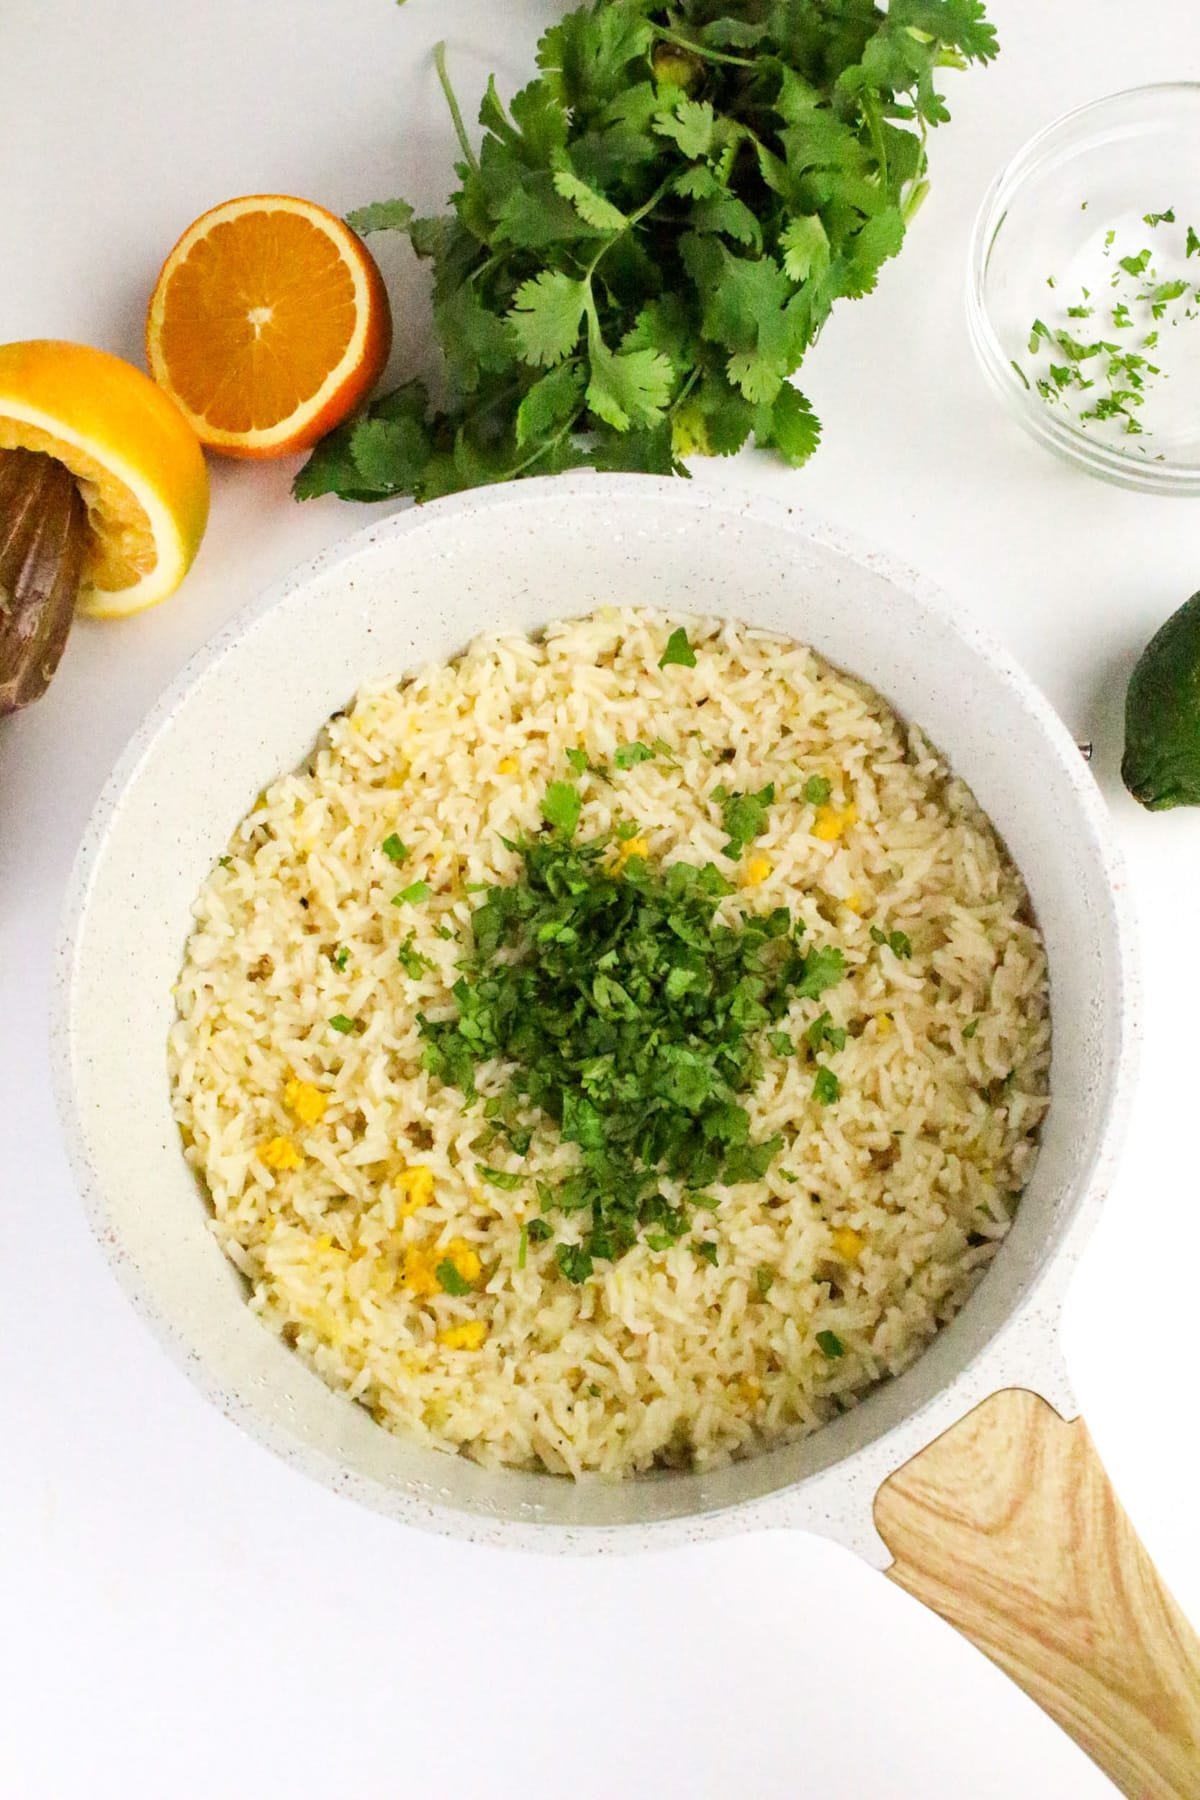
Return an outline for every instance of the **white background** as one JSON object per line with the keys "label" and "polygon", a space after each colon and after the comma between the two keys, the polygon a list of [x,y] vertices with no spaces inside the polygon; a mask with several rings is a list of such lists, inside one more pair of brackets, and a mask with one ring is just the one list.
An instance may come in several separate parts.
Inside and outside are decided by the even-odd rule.
{"label": "white background", "polygon": [[[820,1540],[777,1534],[619,1562],[560,1561],[480,1550],[407,1532],[336,1498],[275,1462],[205,1404],[135,1322],[86,1230],[59,1144],[47,1073],[47,965],[63,883],[88,810],[119,748],[186,657],[267,581],[365,521],[364,509],[289,500],[290,466],[215,465],[213,524],[187,588],[161,610],[124,624],[77,626],[50,696],[0,729],[0,1788],[5,1800],[380,1800],[430,1795],[895,1800],[1097,1800],[1113,1791],[1082,1755],[980,1656],[883,1579]],[[1195,1530],[1200,990],[1196,897],[1200,818],[1140,815],[1117,781],[1123,682],[1149,633],[1200,583],[1200,504],[1121,494],[1056,464],[1017,433],[982,386],[964,336],[962,293],[966,234],[987,180],[1031,132],[1063,109],[1125,85],[1200,74],[1200,30],[1193,0],[992,0],[1004,54],[989,71],[947,77],[954,122],[933,141],[933,190],[905,249],[869,301],[842,305],[804,373],[827,436],[811,467],[795,475],[755,454],[698,469],[696,478],[782,493],[902,556],[949,589],[1016,649],[1077,735],[1097,740],[1096,768],[1133,866],[1148,984],[1144,1072],[1123,1174],[1071,1294],[1067,1352],[1093,1433],[1137,1525],[1186,1609],[1200,1617],[1200,1549]],[[427,51],[446,32],[462,95],[473,100],[491,67],[509,91],[529,75],[535,30],[563,8],[549,0],[174,0],[25,0],[0,18],[0,338],[81,338],[139,358],[143,306],[163,254],[195,213],[234,193],[282,189],[343,209],[396,191],[434,209],[448,190],[451,143]],[[426,331],[419,276],[398,251],[387,262],[397,304],[397,366],[411,366]],[[1146,207],[1171,204],[1169,171]]]}

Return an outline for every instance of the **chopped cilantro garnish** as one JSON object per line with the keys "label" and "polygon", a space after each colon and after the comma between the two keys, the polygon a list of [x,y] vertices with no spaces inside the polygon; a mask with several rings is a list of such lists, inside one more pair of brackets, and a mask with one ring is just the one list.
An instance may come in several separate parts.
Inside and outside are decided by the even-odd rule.
{"label": "chopped cilantro garnish", "polygon": [[526,1230],[527,1238],[532,1242],[547,1242],[553,1234],[552,1228],[545,1219],[536,1217],[527,1222]]}
{"label": "chopped cilantro garnish", "polygon": [[550,784],[543,799],[542,812],[545,820],[565,837],[571,837],[576,830],[582,807],[582,799],[578,789],[570,782],[557,781]]}
{"label": "chopped cilantro garnish", "polygon": [[912,951],[911,941],[904,932],[897,930],[887,933],[873,925],[870,929],[870,937],[876,944],[888,947],[898,959],[911,959]]}
{"label": "chopped cilantro garnish", "polygon": [[822,1065],[817,1070],[813,1085],[813,1095],[822,1105],[828,1105],[837,1101],[841,1091],[840,1083],[837,1076],[832,1069]]}
{"label": "chopped cilantro garnish", "polygon": [[688,1204],[699,1209],[712,1212],[719,1209],[719,1200],[714,1196],[701,1193],[689,1193],[686,1197]]}
{"label": "chopped cilantro garnish", "polygon": [[331,958],[334,965],[340,972],[344,972],[350,957],[350,951],[348,947],[342,945]]}
{"label": "chopped cilantro garnish", "polygon": [[443,1291],[454,1297],[462,1297],[472,1291],[472,1284],[464,1278],[453,1261],[449,1257],[438,1264],[435,1271],[437,1280]]}
{"label": "chopped cilantro garnish", "polygon": [[233,859],[228,855],[224,855],[218,858],[218,865],[223,868],[230,868]]}
{"label": "chopped cilantro garnish", "polygon": [[832,1360],[839,1358],[844,1354],[844,1345],[834,1332],[827,1330],[816,1333],[816,1343],[826,1358]]}
{"label": "chopped cilantro garnish", "polygon": [[577,774],[582,774],[587,771],[589,763],[587,751],[577,747],[567,748],[565,753],[566,759],[572,770]]}
{"label": "chopped cilantro garnish", "polygon": [[775,1271],[764,1265],[760,1265],[756,1268],[754,1277],[756,1289],[760,1298],[765,1298],[769,1292],[775,1280]]}
{"label": "chopped cilantro garnish", "polygon": [[828,778],[814,775],[807,780],[803,792],[805,801],[815,806],[825,805],[829,802],[832,791],[832,783]]}
{"label": "chopped cilantro garnish", "polygon": [[775,1031],[767,1033],[767,1040],[770,1047],[776,1054],[785,1057],[795,1055],[795,1046],[792,1038],[788,1033],[780,1031]]}
{"label": "chopped cilantro garnish", "polygon": [[640,828],[635,821],[621,821],[615,828],[615,836],[618,842],[625,842],[637,836]]}
{"label": "chopped cilantro garnish", "polygon": [[714,1266],[718,1263],[718,1246],[716,1242],[711,1240],[693,1240],[692,1249],[698,1257]]}
{"label": "chopped cilantro garnish", "polygon": [[971,1020],[963,1029],[962,1034],[964,1041],[969,1041],[975,1037],[980,1022],[977,1016]]}
{"label": "chopped cilantro garnish", "polygon": [[627,769],[643,761],[652,759],[656,751],[644,743],[636,741],[616,749],[613,759],[615,766],[621,769]]}
{"label": "chopped cilantro garnish", "polygon": [[673,665],[677,665],[691,668],[696,666],[696,657],[684,627],[679,627],[671,633],[658,665],[660,669]]}
{"label": "chopped cilantro garnish", "polygon": [[815,1051],[820,1051],[826,1043],[834,1052],[843,1050],[848,1036],[845,1028],[833,1026],[830,1012],[826,1011],[811,1023],[805,1034],[809,1046]]}
{"label": "chopped cilantro garnish", "polygon": [[381,848],[385,856],[396,865],[402,862],[409,856],[409,851],[397,834],[393,833],[383,840]]}
{"label": "chopped cilantro garnish", "polygon": [[435,935],[443,940],[449,941],[453,939],[454,933],[452,929],[444,924],[440,924],[435,929]]}
{"label": "chopped cilantro garnish", "polygon": [[398,959],[408,976],[413,979],[417,979],[423,971],[432,966],[427,958],[415,949],[415,933],[410,932],[408,936],[398,949]]}
{"label": "chopped cilantro garnish", "polygon": [[479,1165],[479,1174],[484,1181],[502,1190],[511,1191],[521,1186],[525,1178],[521,1173],[501,1170],[487,1165]]}
{"label": "chopped cilantro garnish", "polygon": [[562,1274],[572,1283],[578,1285],[588,1279],[593,1271],[593,1257],[584,1245],[559,1243],[555,1251],[555,1257]]}
{"label": "chopped cilantro garnish", "polygon": [[328,1021],[331,1027],[340,1034],[348,1034],[354,1032],[356,1028],[356,1021],[340,1013],[332,1016]]}
{"label": "chopped cilantro garnish", "polygon": [[528,1243],[528,1225],[523,1222],[520,1228],[517,1261],[517,1269],[524,1269],[527,1261]]}
{"label": "chopped cilantro garnish", "polygon": [[842,950],[832,947],[825,947],[811,951],[806,958],[804,971],[796,985],[795,992],[797,997],[815,999],[841,979],[844,973],[845,962]]}
{"label": "chopped cilantro garnish", "polygon": [[[538,1184],[542,1210],[585,1214],[582,1245],[564,1247],[568,1279],[582,1280],[583,1254],[591,1262],[623,1256],[643,1232],[670,1243],[687,1232],[689,1208],[709,1205],[708,1184],[761,1180],[782,1140],[751,1141],[749,1114],[739,1098],[762,1074],[755,1039],[783,1015],[793,996],[816,996],[844,973],[841,952],[818,948],[804,954],[796,942],[798,928],[784,906],[722,924],[716,914],[731,888],[715,867],[678,863],[659,869],[635,857],[619,872],[609,866],[606,839],[582,843],[556,832],[516,844],[522,867],[515,882],[490,888],[473,916],[473,949],[454,988],[455,1018],[420,1021],[428,1069],[473,1099],[475,1069],[483,1062],[502,1059],[512,1070],[506,1095],[493,1097],[484,1109],[519,1126],[527,1146],[530,1107],[579,1150],[578,1165],[555,1185]],[[657,1190],[662,1178],[680,1182],[695,1195],[673,1206]]]}
{"label": "chopped cilantro garnish", "polygon": [[393,897],[392,904],[397,906],[422,902],[430,897],[432,890],[430,884],[423,880],[418,880],[399,892]]}
{"label": "chopped cilantro garnish", "polygon": [[774,785],[769,783],[754,794],[733,793],[725,795],[722,801],[722,824],[730,839],[723,849],[723,854],[734,860],[740,856],[746,844],[766,830],[768,809],[775,799]]}

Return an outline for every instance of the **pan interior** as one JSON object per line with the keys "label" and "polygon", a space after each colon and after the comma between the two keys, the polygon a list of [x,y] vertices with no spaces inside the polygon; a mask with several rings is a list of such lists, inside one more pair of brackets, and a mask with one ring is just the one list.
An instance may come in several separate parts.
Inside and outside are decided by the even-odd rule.
{"label": "pan interior", "polygon": [[[67,1130],[100,1238],[134,1299],[204,1388],[262,1439],[319,1476],[403,1517],[445,1511],[468,1518],[579,1527],[638,1525],[716,1513],[793,1485],[856,1454],[930,1401],[986,1348],[1050,1262],[1085,1195],[1117,1083],[1123,998],[1118,924],[1099,802],[1069,740],[1024,678],[956,616],[880,565],[774,507],[635,478],[527,484],[398,516],[355,539],[289,584],[202,656],[131,748],[96,816],[81,858],[63,967],[67,988],[59,1032]],[[229,833],[266,780],[303,758],[323,721],[367,679],[451,656],[482,628],[528,631],[609,603],[727,615],[794,636],[876,687],[899,713],[920,723],[974,790],[1023,872],[1047,947],[1054,1037],[1051,1100],[1038,1165],[1004,1246],[980,1288],[914,1367],[810,1438],[704,1474],[668,1472],[617,1484],[494,1470],[402,1442],[326,1386],[247,1311],[242,1284],[213,1241],[172,1120],[164,1048],[192,899]]]}

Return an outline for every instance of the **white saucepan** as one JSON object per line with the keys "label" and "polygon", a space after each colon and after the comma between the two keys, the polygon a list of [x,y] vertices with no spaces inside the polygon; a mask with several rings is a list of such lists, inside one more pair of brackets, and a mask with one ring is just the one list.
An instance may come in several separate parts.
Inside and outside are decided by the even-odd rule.
{"label": "white saucepan", "polygon": [[[1098,791],[1074,743],[1028,678],[958,610],[892,563],[773,503],[649,478],[581,476],[474,492],[378,522],[275,587],[196,658],[128,747],[90,822],[72,882],[58,972],[57,1075],[70,1150],[96,1231],[132,1301],[199,1386],[262,1442],[327,1484],[404,1522],[503,1545],[612,1551],[785,1523],[836,1537],[920,1595],[1014,1675],[1132,1795],[1200,1794],[1200,1646],[1162,1588],[1107,1484],[1074,1406],[1058,1343],[1064,1287],[1107,1187],[1128,1096],[1138,1010],[1124,879]],[[912,1368],[810,1438],[707,1473],[665,1473],[616,1484],[498,1471],[404,1443],[323,1383],[246,1309],[242,1284],[213,1239],[171,1115],[164,1050],[193,897],[260,787],[305,757],[322,723],[367,679],[450,656],[483,628],[526,630],[609,603],[637,603],[737,617],[809,642],[924,726],[991,815],[1025,877],[1048,949],[1053,1027],[1052,1101],[1038,1163],[1010,1234],[977,1293]]]}

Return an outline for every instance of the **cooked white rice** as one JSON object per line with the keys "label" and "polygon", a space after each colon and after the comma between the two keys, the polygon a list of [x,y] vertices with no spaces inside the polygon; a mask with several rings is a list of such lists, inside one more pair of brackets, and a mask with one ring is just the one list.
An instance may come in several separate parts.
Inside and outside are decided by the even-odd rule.
{"label": "cooked white rice", "polygon": [[[1046,1101],[1050,1043],[1045,958],[1021,879],[969,791],[876,694],[795,643],[737,624],[686,619],[697,666],[657,666],[675,616],[611,610],[551,628],[542,638],[481,638],[456,662],[368,688],[326,727],[309,766],[273,782],[241,825],[198,897],[169,1047],[175,1106],[189,1160],[210,1196],[215,1237],[248,1281],[251,1307],[327,1380],[404,1436],[491,1463],[618,1476],[659,1463],[709,1464],[813,1429],[911,1361],[965,1301],[1001,1242],[1032,1166]],[[723,911],[788,905],[807,925],[806,943],[841,947],[848,973],[818,1001],[796,1000],[782,1026],[796,1037],[826,1006],[851,1035],[830,1062],[842,1085],[835,1105],[815,1100],[812,1056],[766,1054],[766,1074],[748,1100],[754,1136],[785,1139],[764,1180],[725,1188],[705,1228],[719,1246],[712,1266],[683,1241],[663,1252],[639,1245],[579,1287],[558,1272],[552,1243],[530,1243],[520,1268],[521,1222],[539,1212],[531,1181],[510,1193],[482,1181],[481,1163],[553,1178],[576,1154],[546,1130],[523,1161],[496,1145],[480,1111],[424,1070],[418,1012],[444,1013],[475,903],[471,884],[514,880],[520,859],[501,842],[539,829],[541,799],[576,745],[604,765],[622,743],[656,738],[672,750],[605,780],[584,776],[581,839],[634,819],[652,860],[727,863],[715,786],[750,792],[774,782],[768,827],[738,863],[744,885]],[[470,1272],[481,1271],[467,1296],[430,1292],[429,1270],[450,1253]],[[423,903],[392,905],[397,889],[423,878],[433,890]],[[430,967],[410,977],[396,955],[409,936]],[[813,774],[833,783],[823,812],[802,797]],[[909,960],[873,940],[871,927],[910,938]],[[380,846],[395,831],[411,852],[399,872]],[[496,1065],[479,1072],[483,1090],[504,1086]],[[817,1335],[832,1333],[844,1353],[828,1355]]]}

